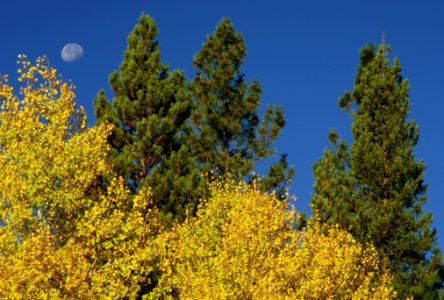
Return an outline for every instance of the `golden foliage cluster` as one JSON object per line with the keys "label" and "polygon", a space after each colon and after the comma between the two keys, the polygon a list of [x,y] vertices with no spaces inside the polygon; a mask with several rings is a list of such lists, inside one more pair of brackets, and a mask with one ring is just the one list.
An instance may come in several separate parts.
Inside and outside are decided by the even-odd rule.
{"label": "golden foliage cluster", "polygon": [[390,276],[378,270],[377,251],[371,247],[365,248],[356,242],[351,235],[336,228],[329,228],[327,235],[313,220],[305,231],[294,231],[295,209],[289,210],[286,201],[280,201],[273,195],[264,194],[254,187],[241,183],[226,182],[212,185],[212,198],[201,205],[197,218],[189,218],[182,224],[176,226],[170,231],[162,233],[158,239],[161,257],[163,276],[158,288],[161,292],[169,291],[177,294],[186,299],[390,299],[395,295],[389,284]]}
{"label": "golden foliage cluster", "polygon": [[235,182],[215,183],[211,188],[211,197],[201,203],[197,216],[189,216],[183,223],[164,228],[157,217],[157,212],[150,201],[150,192],[144,189],[132,197],[121,178],[115,178],[106,187],[103,181],[110,173],[110,167],[105,160],[108,149],[107,140],[111,127],[105,124],[87,128],[85,115],[82,108],[75,108],[73,86],[58,79],[56,70],[50,67],[45,58],[39,58],[34,66],[21,55],[19,75],[22,86],[17,96],[5,76],[0,83],[0,299],[133,299],[142,296],[147,299],[172,298],[195,299],[391,299],[395,293],[391,287],[389,274],[378,269],[377,253],[373,247],[360,245],[347,233],[337,228],[321,229],[313,219],[305,231],[294,230],[295,209],[288,209],[287,201],[278,201],[275,196],[262,193],[253,186]]}
{"label": "golden foliage cluster", "polygon": [[55,69],[49,66],[45,58],[39,58],[34,66],[21,55],[19,62],[22,66],[19,72],[22,86],[17,97],[5,76],[0,85],[0,202],[0,298],[5,297],[12,299],[91,299],[107,297],[115,299],[136,294],[141,284],[148,279],[153,258],[145,246],[157,230],[156,211],[144,211],[148,197],[146,190],[132,200],[121,179],[114,179],[107,189],[103,188],[100,179],[111,172],[104,159],[109,147],[106,140],[111,128],[105,124],[86,128],[86,118],[82,108],[75,108],[73,86],[58,79]]}

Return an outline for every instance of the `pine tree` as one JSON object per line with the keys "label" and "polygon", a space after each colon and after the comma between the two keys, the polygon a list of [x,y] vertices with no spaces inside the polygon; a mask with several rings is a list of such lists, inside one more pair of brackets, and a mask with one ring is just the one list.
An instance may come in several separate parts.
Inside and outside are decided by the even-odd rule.
{"label": "pine tree", "polygon": [[108,122],[115,126],[109,141],[111,148],[110,160],[114,166],[116,173],[123,176],[133,193],[145,186],[150,186],[153,190],[153,201],[167,218],[184,216],[186,210],[194,211],[203,188],[199,173],[192,157],[187,137],[190,131],[189,119],[193,103],[190,95],[186,90],[185,76],[179,71],[170,72],[168,66],[162,64],[159,49],[159,43],[155,40],[158,30],[152,17],[142,14],[138,23],[129,36],[127,49],[119,70],[110,75],[110,83],[115,95],[112,102],[107,101],[103,90],[99,92],[98,97],[94,102],[97,123]]}
{"label": "pine tree", "polygon": [[[240,33],[236,32],[231,22],[227,19],[222,19],[218,25],[213,35],[210,35],[200,51],[195,55],[194,65],[198,71],[190,86],[196,101],[196,106],[192,118],[196,128],[193,143],[193,152],[200,164],[203,173],[211,172],[223,178],[226,174],[230,174],[236,178],[250,180],[258,176],[253,172],[257,162],[265,159],[274,154],[275,150],[272,146],[273,142],[277,139],[285,123],[284,115],[280,106],[268,106],[261,122],[257,112],[260,104],[261,90],[260,84],[254,80],[250,85],[245,81],[244,76],[241,72],[241,67],[246,54],[246,46]],[[265,190],[275,190],[280,196],[284,196],[286,186],[294,174],[293,168],[288,166],[285,154],[281,156],[280,161],[271,167],[268,176],[261,180]]]}
{"label": "pine tree", "polygon": [[435,230],[430,228],[432,221],[431,213],[425,213],[422,208],[426,200],[426,186],[423,181],[425,167],[424,162],[415,158],[413,148],[418,142],[418,127],[415,121],[407,119],[409,108],[409,84],[401,75],[401,67],[396,57],[391,63],[388,57],[390,49],[384,42],[376,49],[372,44],[362,49],[360,53],[361,58],[353,90],[347,93],[339,100],[340,107],[350,112],[353,118],[352,132],[354,140],[350,148],[333,131],[330,136],[333,147],[325,151],[322,159],[314,165],[315,189],[311,205],[314,212],[324,223],[336,223],[347,229],[361,242],[372,242],[385,260],[381,267],[387,267],[391,270],[395,287],[401,300],[413,295],[414,299],[437,299],[442,291],[442,278],[441,257],[435,237]]}

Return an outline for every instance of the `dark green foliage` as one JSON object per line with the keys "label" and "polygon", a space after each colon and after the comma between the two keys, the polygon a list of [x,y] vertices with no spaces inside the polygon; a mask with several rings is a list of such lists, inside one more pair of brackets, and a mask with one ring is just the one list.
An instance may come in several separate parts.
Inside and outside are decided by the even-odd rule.
{"label": "dark green foliage", "polygon": [[[154,20],[144,14],[129,36],[127,49],[119,71],[110,75],[110,83],[115,95],[112,102],[107,101],[104,92],[100,91],[98,97],[94,102],[97,122],[109,122],[115,126],[109,140],[111,146],[110,159],[116,173],[122,176],[133,193],[146,185],[152,188],[154,202],[166,219],[183,217],[186,211],[194,212],[200,199],[207,191],[205,179],[201,175],[211,173],[217,177],[222,177],[229,173],[239,179],[251,180],[256,177],[253,172],[256,161],[265,159],[274,153],[272,146],[285,123],[281,107],[268,107],[261,123],[257,115],[261,91],[258,83],[247,84],[240,73],[240,67],[245,56],[245,46],[240,34],[236,33],[228,20],[223,20],[219,25],[214,37],[210,38],[196,57],[195,64],[199,71],[195,80],[188,86],[182,73],[176,70],[171,73],[161,61],[158,43],[155,39],[158,32]],[[287,165],[286,156],[282,155],[280,161],[271,167],[269,174],[262,182],[265,190],[273,190],[283,196],[288,182],[295,171]]]}
{"label": "dark green foliage", "polygon": [[382,43],[377,50],[372,46],[368,46],[361,50],[361,59],[353,91],[345,93],[339,102],[340,106],[350,112],[353,118],[352,132],[354,141],[350,149],[333,131],[329,136],[333,147],[325,151],[322,159],[314,165],[315,193],[312,197],[312,210],[326,223],[338,224],[347,229],[362,243],[371,242],[378,248],[383,262],[382,266],[391,269],[396,290],[400,299],[412,296],[416,299],[438,299],[438,295],[442,289],[442,278],[441,256],[435,238],[435,231],[430,228],[432,221],[431,213],[424,213],[422,207],[426,200],[426,186],[423,182],[425,167],[423,161],[415,160],[413,148],[418,142],[418,127],[414,121],[407,119],[409,109],[408,82],[402,78],[400,65],[396,57],[391,64],[387,56],[390,48]]}
{"label": "dark green foliage", "polygon": [[[285,123],[284,116],[280,106],[269,106],[266,110],[263,121],[260,121],[257,112],[260,104],[261,90],[259,83],[255,81],[249,84],[244,80],[244,76],[241,72],[241,67],[246,54],[246,47],[242,36],[234,30],[233,26],[228,19],[223,19],[218,25],[213,35],[209,36],[199,52],[195,55],[194,64],[197,69],[197,74],[190,86],[196,101],[196,106],[192,119],[196,127],[193,143],[193,153],[199,162],[204,173],[212,173],[223,178],[227,173],[236,178],[250,180],[258,176],[253,172],[256,162],[266,159],[274,154],[273,142],[277,139]],[[268,176],[262,180],[264,189],[276,191],[281,197],[285,195],[285,187],[294,175],[294,170],[287,165],[286,156],[282,155],[280,161],[271,167]]]}
{"label": "dark green foliage", "polygon": [[172,72],[161,62],[159,44],[155,39],[158,31],[153,19],[143,14],[128,39],[128,46],[118,72],[111,74],[110,83],[115,95],[112,103],[106,100],[104,92],[100,91],[98,98],[94,101],[97,123],[108,122],[115,126],[109,141],[111,146],[110,159],[117,174],[123,176],[133,193],[145,185],[153,188],[153,201],[167,218],[184,216],[186,209],[194,210],[203,190],[202,182],[196,164],[193,159],[187,137],[191,129],[188,123],[193,103],[191,97],[187,91],[184,75],[176,70]]}

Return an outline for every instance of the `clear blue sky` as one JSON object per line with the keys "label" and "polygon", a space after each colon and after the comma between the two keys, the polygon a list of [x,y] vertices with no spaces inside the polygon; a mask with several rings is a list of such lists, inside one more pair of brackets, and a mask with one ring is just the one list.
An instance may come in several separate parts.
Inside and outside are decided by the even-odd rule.
{"label": "clear blue sky", "polygon": [[[441,248],[444,248],[444,158],[444,92],[444,2],[440,0],[430,1],[328,1],[302,1],[286,0],[264,1],[229,0],[221,1],[195,0],[79,0],[75,1],[55,0],[16,0],[3,2],[0,17],[0,73],[16,74],[16,56],[23,52],[33,59],[44,54],[48,56],[53,66],[77,85],[77,101],[86,107],[90,122],[93,125],[93,100],[100,88],[106,88],[109,96],[108,74],[119,67],[129,34],[142,11],[154,17],[160,30],[159,38],[163,61],[172,67],[184,70],[189,78],[193,77],[192,57],[222,17],[229,17],[246,40],[248,54],[243,70],[248,80],[257,79],[263,84],[263,106],[274,103],[282,105],[286,114],[287,125],[277,144],[279,151],[288,153],[289,161],[296,167],[297,173],[290,191],[299,198],[295,206],[302,211],[309,211],[308,204],[313,183],[311,165],[322,156],[322,151],[327,145],[327,134],[330,128],[336,128],[342,136],[350,139],[350,117],[337,107],[337,98],[352,87],[358,60],[358,50],[367,43],[380,43],[382,31],[403,66],[403,75],[410,80],[411,119],[415,119],[420,127],[420,141],[415,150],[417,158],[425,160],[429,199],[425,209],[433,212]],[[75,42],[83,46],[85,53],[82,59],[73,63],[65,63],[60,56],[61,47],[70,42]]]}

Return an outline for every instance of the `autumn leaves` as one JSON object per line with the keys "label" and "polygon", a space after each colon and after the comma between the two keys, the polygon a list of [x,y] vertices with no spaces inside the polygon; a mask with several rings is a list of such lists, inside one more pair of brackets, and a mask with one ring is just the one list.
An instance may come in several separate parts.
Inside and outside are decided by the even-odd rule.
{"label": "autumn leaves", "polygon": [[251,298],[260,299],[280,298],[315,299],[334,297],[362,299],[366,298],[383,299],[393,296],[394,292],[390,286],[390,277],[379,269],[375,249],[362,247],[347,233],[333,227],[324,235],[314,220],[305,231],[297,231],[292,227],[296,211],[287,209],[287,202],[278,200],[275,195],[262,192],[254,186],[230,180],[224,183],[215,182],[211,186],[210,197],[201,202],[196,216],[189,215],[183,223],[165,226],[151,200],[150,190],[145,188],[132,196],[120,177],[115,177],[105,189],[100,179],[110,174],[110,167],[104,159],[109,148],[106,140],[112,128],[106,124],[85,128],[85,115],[75,106],[73,90],[65,83],[55,84],[58,79],[54,68],[26,64],[25,75],[32,82],[41,84],[25,85],[16,96],[11,86],[2,81],[0,88],[1,105],[0,118],[0,186],[1,212],[0,241],[0,296],[15,299],[134,299],[143,295],[148,299],[170,298],[199,299]]}

